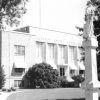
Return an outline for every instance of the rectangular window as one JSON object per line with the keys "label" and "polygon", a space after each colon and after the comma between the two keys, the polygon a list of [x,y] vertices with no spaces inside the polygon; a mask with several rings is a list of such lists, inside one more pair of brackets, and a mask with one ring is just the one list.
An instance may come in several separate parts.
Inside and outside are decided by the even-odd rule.
{"label": "rectangular window", "polygon": [[79,74],[82,74],[80,75],[84,74],[84,70],[79,70]]}
{"label": "rectangular window", "polygon": [[14,87],[20,87],[21,85],[21,80],[14,80]]}
{"label": "rectangular window", "polygon": [[63,45],[59,45],[60,51],[60,58],[64,60],[65,58],[65,46]]}
{"label": "rectangular window", "polygon": [[25,46],[19,45],[14,45],[15,49],[15,54],[18,55],[25,55]]}
{"label": "rectangular window", "polygon": [[82,60],[84,58],[85,54],[84,49],[81,47],[79,47],[79,60]]}
{"label": "rectangular window", "polygon": [[70,46],[69,48],[70,52],[69,50],[70,56],[69,54],[70,58],[70,62],[73,63],[74,63],[75,57],[75,47],[74,46]]}
{"label": "rectangular window", "polygon": [[37,58],[43,58],[44,56],[44,51],[43,53],[44,47],[44,43],[42,42],[36,42],[36,47],[37,45],[36,51],[37,53],[36,54]]}
{"label": "rectangular window", "polygon": [[64,68],[60,68],[60,76],[65,76],[65,69]]}
{"label": "rectangular window", "polygon": [[59,45],[58,51],[58,55],[59,63],[61,64],[65,64],[66,62],[66,46],[64,45]]}
{"label": "rectangular window", "polygon": [[70,70],[71,77],[72,76],[76,75],[75,74],[75,70]]}
{"label": "rectangular window", "polygon": [[15,68],[15,72],[18,73],[22,73],[24,70],[24,68]]}
{"label": "rectangular window", "polygon": [[55,45],[50,43],[48,44],[49,50],[48,48],[49,52],[49,57],[50,59],[54,59],[55,57]]}

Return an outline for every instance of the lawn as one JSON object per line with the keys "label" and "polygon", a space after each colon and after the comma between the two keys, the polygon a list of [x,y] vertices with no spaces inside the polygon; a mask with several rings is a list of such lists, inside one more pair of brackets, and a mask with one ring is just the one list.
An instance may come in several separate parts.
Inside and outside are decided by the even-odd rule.
{"label": "lawn", "polygon": [[[83,89],[77,88],[59,88],[57,89],[27,89],[19,90],[16,92],[10,95],[7,99],[8,100],[85,100],[84,97],[85,99],[84,90]],[[100,93],[99,91],[99,95],[100,97]]]}
{"label": "lawn", "polygon": [[[83,90],[79,88],[59,88],[57,89],[29,89],[25,90],[27,89],[23,90],[19,90],[18,92],[14,93],[13,94],[9,96],[7,100],[71,100],[71,99],[75,100],[76,97],[76,100],[80,98],[85,98],[84,97],[84,90]],[[83,100],[85,99],[81,99]]]}

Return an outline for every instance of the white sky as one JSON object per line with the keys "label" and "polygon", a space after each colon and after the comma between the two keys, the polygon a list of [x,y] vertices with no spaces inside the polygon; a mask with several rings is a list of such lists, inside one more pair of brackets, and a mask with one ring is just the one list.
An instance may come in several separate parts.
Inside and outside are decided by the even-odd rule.
{"label": "white sky", "polygon": [[[36,27],[41,27],[49,29],[58,30],[56,31],[61,31],[69,33],[76,33],[77,31],[76,32],[75,26],[83,26],[84,20],[84,14],[87,0],[30,0],[28,4],[27,10],[28,9],[26,14],[24,16],[21,23],[21,26],[25,26],[28,25]],[[40,5],[41,3],[41,7]]]}

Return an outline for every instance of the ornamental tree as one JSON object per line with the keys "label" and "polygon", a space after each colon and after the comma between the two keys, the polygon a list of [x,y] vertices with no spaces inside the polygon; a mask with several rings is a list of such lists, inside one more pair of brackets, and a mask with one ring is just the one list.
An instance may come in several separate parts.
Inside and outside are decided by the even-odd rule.
{"label": "ornamental tree", "polygon": [[54,88],[59,87],[59,83],[58,72],[56,69],[52,69],[54,68],[50,65],[45,63],[41,63],[33,65],[30,69],[29,67],[29,69],[26,73],[24,77],[23,76],[23,80],[25,84],[24,83],[25,87],[26,88]]}
{"label": "ornamental tree", "polygon": [[0,0],[0,29],[3,28],[4,22],[6,22],[6,24],[12,26],[14,24],[18,25],[20,21],[18,20],[20,19],[22,15],[26,13],[26,10],[25,5],[28,0]]}

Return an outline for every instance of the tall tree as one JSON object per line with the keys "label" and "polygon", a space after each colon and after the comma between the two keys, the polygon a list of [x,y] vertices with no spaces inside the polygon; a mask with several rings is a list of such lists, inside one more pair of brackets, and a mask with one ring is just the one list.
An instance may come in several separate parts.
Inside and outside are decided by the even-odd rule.
{"label": "tall tree", "polygon": [[26,10],[25,5],[28,0],[0,0],[0,29],[4,27],[3,26],[4,22],[6,22],[6,24],[12,26],[14,24],[18,25],[20,21],[18,20],[20,19],[22,15],[26,13]]}
{"label": "tall tree", "polygon": [[[19,19],[20,19],[22,15],[26,13],[26,10],[25,5],[28,0],[0,0],[0,31],[3,27],[4,29],[4,23],[6,23],[8,25],[12,26],[13,24],[18,25],[20,21]],[[5,77],[3,69],[1,65],[1,60],[0,63],[0,88],[2,88],[2,85],[3,87],[5,80],[5,78],[4,75]]]}

